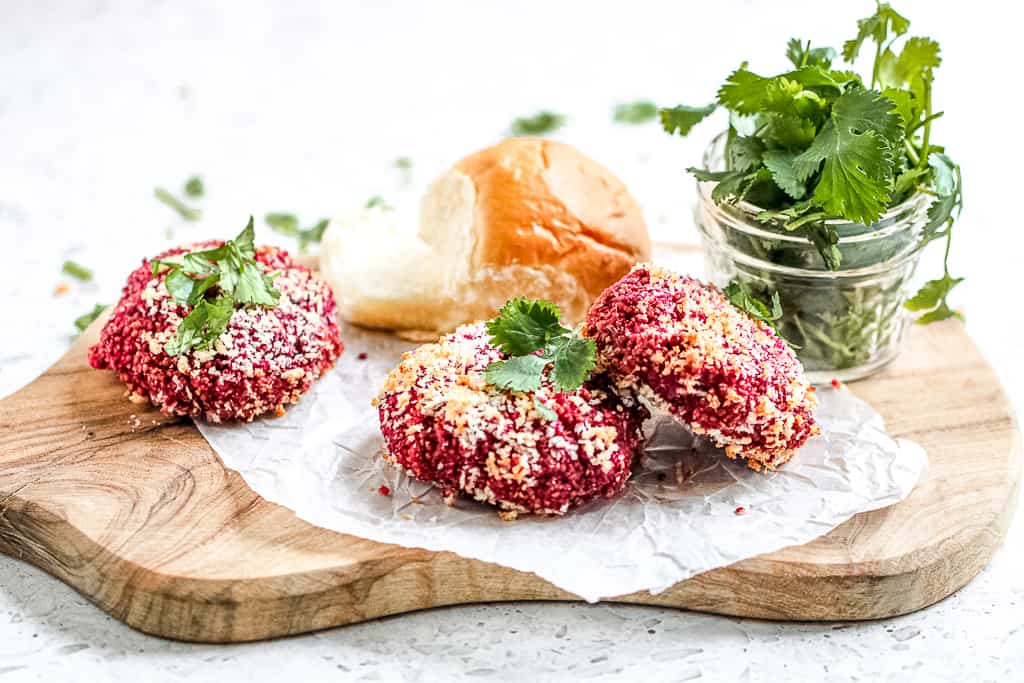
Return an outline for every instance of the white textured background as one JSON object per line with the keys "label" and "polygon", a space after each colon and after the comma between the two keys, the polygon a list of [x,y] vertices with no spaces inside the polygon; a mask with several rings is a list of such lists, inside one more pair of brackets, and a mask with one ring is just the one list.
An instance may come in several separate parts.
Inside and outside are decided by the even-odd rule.
{"label": "white textured background", "polygon": [[[784,42],[793,35],[839,46],[870,2],[378,2],[140,2],[0,0],[0,232],[6,245],[0,279],[6,314],[0,324],[0,396],[14,391],[49,366],[67,348],[74,318],[97,302],[113,302],[126,274],[145,255],[174,243],[235,234],[250,214],[293,210],[309,223],[379,193],[394,203],[414,202],[417,189],[457,157],[499,139],[512,118],[544,107],[568,114],[571,123],[557,134],[612,168],[634,189],[657,239],[695,240],[689,212],[694,187],[682,169],[693,163],[718,125],[707,123],[686,140],[669,138],[653,124],[635,128],[610,123],[613,103],[646,97],[666,105],[709,102],[722,78],[744,58],[760,71],[782,70]],[[547,679],[564,677],[741,680],[819,679],[824,680],[1020,680],[1024,669],[1024,531],[1019,520],[989,569],[965,590],[925,612],[881,623],[810,625],[779,624],[619,606],[509,605],[438,610],[266,644],[221,648],[170,643],[139,635],[103,615],[68,588],[17,561],[0,557],[0,680],[158,679],[279,680],[283,672],[307,680]],[[966,208],[956,233],[953,272],[970,277],[957,296],[973,335],[999,370],[1016,406],[1024,400],[1024,370],[1019,355],[1019,262],[1023,244],[1019,213],[1019,88],[1012,70],[1019,61],[1018,22],[1009,2],[944,3],[900,0],[895,6],[913,20],[912,32],[938,38],[946,61],[939,72],[936,103],[949,111],[932,134],[964,167]],[[151,197],[155,184],[177,191],[191,173],[201,173],[209,187],[201,223],[185,223]],[[72,258],[96,270],[96,281],[55,298],[63,260]],[[413,158],[412,184],[406,189],[391,162],[398,155]]]}

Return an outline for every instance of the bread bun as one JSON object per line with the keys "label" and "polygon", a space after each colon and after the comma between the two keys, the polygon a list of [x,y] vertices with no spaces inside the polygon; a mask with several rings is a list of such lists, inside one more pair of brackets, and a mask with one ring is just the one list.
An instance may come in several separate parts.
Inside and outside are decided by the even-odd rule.
{"label": "bread bun", "polygon": [[460,324],[492,317],[507,299],[517,296],[547,299],[557,304],[568,322],[582,321],[592,300],[606,287],[627,273],[634,264],[650,258],[650,239],[639,207],[623,183],[605,168],[567,144],[542,139],[513,138],[465,157],[433,182],[422,199],[417,235],[399,213],[374,208],[334,220],[327,230],[321,254],[323,270],[334,287],[342,315],[349,321],[372,327],[433,334],[450,331]]}

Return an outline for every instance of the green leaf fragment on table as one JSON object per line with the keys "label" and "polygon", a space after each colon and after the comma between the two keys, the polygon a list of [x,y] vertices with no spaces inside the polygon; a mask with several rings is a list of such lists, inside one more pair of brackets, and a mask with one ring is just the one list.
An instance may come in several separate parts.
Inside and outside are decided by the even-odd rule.
{"label": "green leaf fragment on table", "polygon": [[564,115],[548,111],[540,111],[533,115],[514,119],[510,127],[512,135],[519,136],[542,135],[553,132],[565,125],[566,119]]}
{"label": "green leaf fragment on table", "polygon": [[616,106],[613,113],[613,119],[615,122],[632,124],[641,124],[646,123],[658,117],[659,113],[659,107],[653,102],[645,100],[639,100],[629,103],[621,103]]}
{"label": "green leaf fragment on table", "polygon": [[411,169],[413,165],[411,158],[406,156],[402,156],[395,159],[393,164],[396,168],[407,171]]}
{"label": "green leaf fragment on table", "polygon": [[684,105],[680,105],[670,108],[661,108],[660,117],[664,130],[670,134],[678,134],[685,137],[694,126],[713,112],[716,108],[716,104],[710,104],[704,107],[691,107]]}
{"label": "green leaf fragment on table", "polygon": [[198,176],[191,176],[186,182],[184,186],[184,191],[187,196],[191,198],[201,198],[205,193],[205,187],[202,179]]}
{"label": "green leaf fragment on table", "polygon": [[71,260],[66,260],[62,266],[62,272],[80,281],[85,282],[91,281],[94,275],[92,270]]}
{"label": "green leaf fragment on table", "polygon": [[294,236],[298,234],[299,230],[299,221],[296,215],[288,213],[274,212],[268,213],[264,216],[264,222],[275,231],[281,234],[289,236]]}
{"label": "green leaf fragment on table", "polygon": [[158,187],[154,189],[154,195],[158,200],[178,213],[181,218],[188,221],[195,221],[201,219],[201,211],[197,209],[190,207],[177,197],[163,187]]}
{"label": "green leaf fragment on table", "polygon": [[321,242],[324,233],[329,223],[329,219],[323,218],[310,228],[301,229],[298,217],[289,213],[267,213],[264,218],[266,224],[280,234],[297,238],[300,253],[305,253],[309,245]]}
{"label": "green leaf fragment on table", "polygon": [[375,208],[379,208],[386,211],[391,211],[394,207],[389,204],[382,196],[376,195],[368,200],[365,205],[365,208],[370,209]]}
{"label": "green leaf fragment on table", "polygon": [[87,329],[91,323],[97,319],[107,307],[105,305],[97,303],[94,306],[92,310],[76,318],[73,322],[74,326],[80,333]]}

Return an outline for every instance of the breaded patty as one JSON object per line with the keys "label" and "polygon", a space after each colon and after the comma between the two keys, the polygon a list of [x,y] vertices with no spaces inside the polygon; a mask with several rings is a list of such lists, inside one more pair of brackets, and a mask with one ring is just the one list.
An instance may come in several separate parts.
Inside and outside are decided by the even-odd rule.
{"label": "breaded patty", "polygon": [[[343,348],[336,319],[335,301],[327,284],[307,269],[293,263],[286,251],[268,246],[255,249],[255,260],[269,272],[277,271],[273,284],[281,296],[277,307],[249,306],[236,310],[226,328],[209,350],[194,349],[176,356],[168,355],[164,345],[175,336],[179,324],[191,309],[172,298],[165,285],[166,271],[153,275],[149,259],[130,274],[121,297],[101,332],[100,341],[90,349],[89,360],[94,368],[115,370],[129,388],[132,400],[149,401],[167,415],[200,417],[215,423],[237,420],[248,421],[268,411],[282,412],[286,404],[295,403],[325,371],[332,367]],[[221,241],[172,249],[156,257],[165,261],[198,248],[219,248]]]}
{"label": "breaded patty", "polygon": [[485,383],[484,372],[489,364],[506,357],[491,345],[484,323],[462,326],[454,333],[405,354],[400,364],[390,373],[376,401],[386,445],[384,457],[418,479],[434,483],[452,501],[458,491],[507,511],[559,515],[588,500],[615,496],[624,487],[642,442],[640,427],[648,412],[629,398],[620,400],[599,377],[573,392],[559,392],[545,379],[539,391],[528,393],[500,389]]}
{"label": "breaded patty", "polygon": [[818,429],[813,418],[815,395],[793,350],[766,325],[735,308],[717,288],[654,266],[640,265],[597,297],[589,312],[585,334],[594,339],[598,349],[598,367],[610,376],[621,390],[634,391],[647,402],[674,415],[698,434],[708,438],[733,458],[744,457],[752,469],[774,468],[786,462]]}

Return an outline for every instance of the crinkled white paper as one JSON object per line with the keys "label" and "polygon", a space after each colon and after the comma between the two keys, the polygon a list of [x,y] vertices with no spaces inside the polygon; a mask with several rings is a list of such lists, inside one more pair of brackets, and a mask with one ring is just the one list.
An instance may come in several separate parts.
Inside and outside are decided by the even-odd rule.
{"label": "crinkled white paper", "polygon": [[[615,499],[594,502],[559,518],[523,516],[512,522],[501,522],[493,508],[461,498],[454,508],[446,506],[433,486],[412,479],[382,461],[378,417],[370,401],[402,352],[415,346],[392,336],[348,326],[342,332],[347,347],[335,370],[320,380],[306,397],[283,417],[259,420],[247,425],[219,426],[199,422],[199,429],[227,465],[241,474],[250,487],[265,499],[292,509],[300,518],[324,528],[382,542],[454,553],[532,573],[590,602],[643,590],[657,593],[692,575],[791,545],[802,544],[824,534],[857,513],[890,505],[906,498],[926,466],[926,454],[916,443],[887,437],[880,416],[847,390],[820,390],[817,417],[824,433],[810,441],[791,462],[775,473],[759,474],[714,452],[668,418],[653,419],[647,426],[651,436],[642,464],[623,493]],[[390,497],[379,493],[382,484],[391,490]]]}

